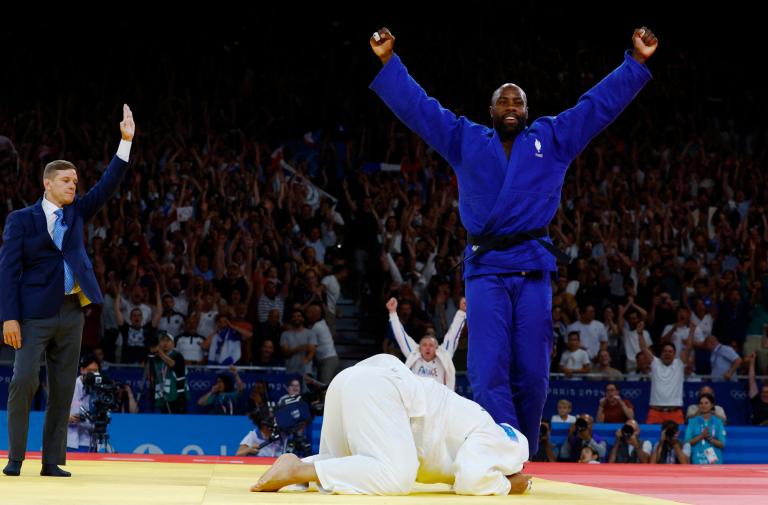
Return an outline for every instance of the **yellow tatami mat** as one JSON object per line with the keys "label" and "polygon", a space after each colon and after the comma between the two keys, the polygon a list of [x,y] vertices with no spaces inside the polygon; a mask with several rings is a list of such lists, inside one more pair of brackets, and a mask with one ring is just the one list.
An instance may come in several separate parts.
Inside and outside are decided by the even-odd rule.
{"label": "yellow tatami mat", "polygon": [[0,505],[120,505],[124,504],[159,505],[186,504],[226,505],[246,503],[283,504],[370,504],[375,503],[399,505],[470,503],[477,505],[500,502],[545,505],[581,504],[585,505],[670,504],[674,502],[597,488],[534,478],[533,489],[530,495],[501,497],[466,497],[438,491],[442,488],[429,487],[430,493],[421,493],[403,497],[333,496],[313,492],[301,493],[250,493],[249,488],[268,467],[259,465],[164,463],[73,460],[65,468],[73,473],[73,478],[45,478],[38,475],[40,466],[39,461],[27,460],[19,478],[0,476]]}

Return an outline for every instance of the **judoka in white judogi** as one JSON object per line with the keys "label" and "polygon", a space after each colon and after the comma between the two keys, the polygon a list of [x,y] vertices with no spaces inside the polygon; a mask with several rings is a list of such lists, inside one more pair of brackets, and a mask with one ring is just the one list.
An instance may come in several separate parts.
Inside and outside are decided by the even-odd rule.
{"label": "judoka in white judogi", "polygon": [[416,483],[450,483],[457,494],[476,495],[507,495],[514,484],[515,492],[525,492],[528,476],[517,475],[511,480],[507,477],[519,473],[528,457],[528,441],[520,432],[508,425],[499,426],[483,408],[431,379],[417,377],[395,357],[381,353],[337,374],[327,391],[319,454],[300,461],[293,455],[283,455],[251,490],[258,491],[278,490],[284,486],[315,480],[322,492],[343,494],[394,495],[408,494]]}

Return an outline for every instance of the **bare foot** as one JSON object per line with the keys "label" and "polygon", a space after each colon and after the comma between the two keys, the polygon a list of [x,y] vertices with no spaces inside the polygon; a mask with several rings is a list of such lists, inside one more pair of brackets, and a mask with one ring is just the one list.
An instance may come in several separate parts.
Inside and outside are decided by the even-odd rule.
{"label": "bare foot", "polygon": [[294,454],[288,453],[280,456],[276,461],[262,476],[256,484],[251,487],[251,492],[274,492],[285,486],[298,483],[296,479],[296,472],[302,461]]}
{"label": "bare foot", "polygon": [[507,477],[510,482],[511,488],[508,494],[522,494],[527,492],[530,490],[530,486],[532,477],[533,476],[520,473],[507,476]]}

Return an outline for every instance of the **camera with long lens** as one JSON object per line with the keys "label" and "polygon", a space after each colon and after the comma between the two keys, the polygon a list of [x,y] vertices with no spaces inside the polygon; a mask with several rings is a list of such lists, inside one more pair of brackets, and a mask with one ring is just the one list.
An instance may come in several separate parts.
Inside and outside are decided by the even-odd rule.
{"label": "camera with long lens", "polygon": [[621,436],[622,438],[625,442],[629,440],[634,434],[634,429],[630,426],[625,424],[621,429]]}
{"label": "camera with long lens", "polygon": [[577,418],[574,424],[576,433],[580,433],[588,428],[588,424],[586,420],[582,418]]}
{"label": "camera with long lens", "polygon": [[95,451],[97,444],[106,438],[107,427],[111,420],[110,411],[115,410],[118,406],[118,396],[120,385],[98,372],[89,372],[83,376],[82,380],[84,387],[84,392],[89,396],[90,400],[88,404],[88,408],[81,406],[80,411],[81,419],[92,424],[93,427],[92,432],[91,450]]}
{"label": "camera with long lens", "polygon": [[667,443],[673,443],[674,437],[677,435],[678,431],[678,427],[676,426],[670,426],[664,430],[664,435],[666,444]]}

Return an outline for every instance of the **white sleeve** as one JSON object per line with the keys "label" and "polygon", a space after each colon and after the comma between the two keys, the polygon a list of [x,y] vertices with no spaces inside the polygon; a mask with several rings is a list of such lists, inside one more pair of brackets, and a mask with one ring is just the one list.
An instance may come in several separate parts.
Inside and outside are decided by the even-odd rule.
{"label": "white sleeve", "polygon": [[256,447],[260,445],[261,441],[256,434],[254,429],[252,430],[241,440],[240,445],[246,445],[249,447]]}
{"label": "white sleeve", "polygon": [[76,378],[76,383],[70,408],[70,416],[80,414],[80,408],[82,403],[83,391],[83,385],[82,381],[80,377]]}
{"label": "white sleeve", "polygon": [[387,257],[387,261],[389,265],[390,273],[392,277],[394,282],[401,284],[403,283],[402,275],[394,261],[393,256],[388,252],[386,256]]}
{"label": "white sleeve", "polygon": [[441,347],[452,357],[454,355],[464,327],[466,319],[466,312],[462,310],[457,310],[450,326],[444,337]]}
{"label": "white sleeve", "polygon": [[391,329],[401,351],[406,358],[414,351],[418,349],[418,345],[405,331],[396,313],[390,313],[389,321]]}
{"label": "white sleeve", "polygon": [[601,331],[600,329],[599,341],[602,342],[608,342],[608,335],[606,326],[601,321],[600,325]]}
{"label": "white sleeve", "polygon": [[125,162],[129,162],[129,156],[132,143],[131,141],[121,140],[117,150],[116,156]]}

